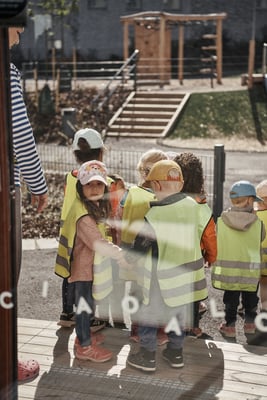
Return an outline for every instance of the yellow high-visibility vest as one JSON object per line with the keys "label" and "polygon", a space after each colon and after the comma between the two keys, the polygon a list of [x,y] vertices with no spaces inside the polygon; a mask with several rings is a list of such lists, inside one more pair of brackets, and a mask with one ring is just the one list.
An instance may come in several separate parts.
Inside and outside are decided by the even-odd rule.
{"label": "yellow high-visibility vest", "polygon": [[237,291],[248,291],[252,292],[257,290],[259,279],[261,272],[261,237],[262,225],[260,220],[258,219],[251,225],[247,231],[241,231],[233,229],[226,225],[220,216],[217,221],[217,260],[212,264],[211,277],[212,285],[217,289]]}
{"label": "yellow high-visibility vest", "polygon": [[[75,238],[77,221],[83,216],[88,214],[88,212],[79,198],[76,198],[72,204],[71,208],[65,219],[61,232],[55,266],[55,273],[64,278],[68,278],[71,274],[71,259]],[[96,252],[94,256],[93,277],[93,297],[97,300],[101,300],[110,294],[113,288],[112,277],[112,267],[110,258],[105,257]],[[106,227],[104,223],[98,223],[97,226],[103,238],[109,240],[107,233]]]}
{"label": "yellow high-visibility vest", "polygon": [[212,214],[210,208],[199,204],[189,197],[185,197],[179,201],[164,206],[158,205],[153,205],[146,215],[147,220],[154,230],[157,242],[158,252],[158,259],[153,261],[151,249],[145,260],[145,267],[143,279],[143,286],[144,304],[148,304],[152,274],[153,263],[156,263],[156,273],[163,300],[170,307],[175,307],[195,302],[206,298],[208,294],[200,243],[202,234],[210,219]]}

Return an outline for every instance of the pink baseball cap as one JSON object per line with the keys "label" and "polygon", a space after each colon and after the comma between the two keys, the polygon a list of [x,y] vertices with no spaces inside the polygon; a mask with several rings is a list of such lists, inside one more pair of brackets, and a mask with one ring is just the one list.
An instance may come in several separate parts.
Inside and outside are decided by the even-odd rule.
{"label": "pink baseball cap", "polygon": [[93,161],[89,161],[82,164],[78,171],[77,179],[81,182],[82,185],[85,185],[92,181],[98,181],[103,182],[106,186],[108,185],[107,178],[107,170],[105,164],[97,160],[91,160]]}

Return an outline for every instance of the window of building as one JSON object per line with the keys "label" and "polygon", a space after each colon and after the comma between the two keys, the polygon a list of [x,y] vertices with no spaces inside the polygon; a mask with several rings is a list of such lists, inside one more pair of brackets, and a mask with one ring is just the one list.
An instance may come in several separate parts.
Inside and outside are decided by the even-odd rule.
{"label": "window of building", "polygon": [[166,10],[180,10],[181,8],[181,0],[163,0],[163,8]]}
{"label": "window of building", "polygon": [[259,9],[267,9],[267,0],[256,0],[256,8]]}
{"label": "window of building", "polygon": [[141,10],[142,8],[142,0],[126,0],[126,10]]}
{"label": "window of building", "polygon": [[88,8],[91,9],[103,9],[107,8],[107,2],[109,1],[105,0],[88,0]]}

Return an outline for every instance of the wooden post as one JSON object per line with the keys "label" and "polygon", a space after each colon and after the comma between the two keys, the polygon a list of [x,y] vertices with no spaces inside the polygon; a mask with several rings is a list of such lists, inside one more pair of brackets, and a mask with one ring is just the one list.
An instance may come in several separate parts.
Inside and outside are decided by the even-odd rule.
{"label": "wooden post", "polygon": [[181,22],[179,25],[179,36],[178,40],[179,44],[178,55],[178,78],[181,85],[183,84],[183,74],[184,56],[184,26]]}
{"label": "wooden post", "polygon": [[249,43],[249,52],[248,71],[248,89],[251,89],[253,86],[253,78],[255,54],[255,40],[253,39],[251,39]]}
{"label": "wooden post", "polygon": [[124,61],[128,59],[129,55],[129,51],[128,46],[129,48],[128,39],[128,22],[126,21],[124,22],[123,23],[123,47]]}
{"label": "wooden post", "polygon": [[164,82],[164,74],[165,66],[164,64],[165,60],[165,56],[164,49],[166,44],[165,41],[165,18],[163,15],[160,19],[160,35],[159,42],[160,40],[159,47],[159,70],[160,82],[160,86],[163,86]]}
{"label": "wooden post", "polygon": [[15,221],[13,172],[13,154],[11,120],[10,85],[8,36],[7,29],[0,27],[0,135],[0,219],[1,233],[0,248],[1,268],[0,291],[1,298],[0,307],[0,319],[1,323],[0,336],[0,381],[1,399],[10,400],[17,399],[17,339],[16,278],[15,253],[16,255],[14,227]]}
{"label": "wooden post", "polygon": [[222,47],[222,19],[217,19],[216,28],[216,56],[217,58],[216,63],[217,83],[220,84],[222,83],[222,52],[223,54]]}

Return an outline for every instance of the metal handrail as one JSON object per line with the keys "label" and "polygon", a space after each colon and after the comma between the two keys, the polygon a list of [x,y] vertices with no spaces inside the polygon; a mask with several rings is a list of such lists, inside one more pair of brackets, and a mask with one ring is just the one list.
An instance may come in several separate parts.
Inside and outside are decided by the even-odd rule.
{"label": "metal handrail", "polygon": [[[140,51],[136,49],[132,54],[124,63],[110,80],[101,93],[99,93],[93,101],[93,103],[98,103],[98,101],[104,93],[104,94],[108,93],[109,88],[114,81],[118,79],[125,70],[131,63],[133,61],[135,61],[133,65],[134,75],[134,88],[136,88],[136,76],[135,74],[137,57]],[[110,92],[109,91],[109,95],[105,97],[104,101],[98,104],[98,108],[101,108],[108,101],[112,94],[114,94],[115,90],[117,89],[118,85]],[[122,77],[121,81],[123,82],[124,78],[123,74]]]}
{"label": "metal handrail", "polygon": [[[110,100],[120,85],[125,83],[125,75],[127,70],[127,76],[131,76],[133,72],[133,90],[136,91],[137,84],[136,81],[136,66],[138,59],[139,50],[136,49],[128,59],[124,63],[110,80],[105,87],[92,101],[91,106],[92,104],[92,109],[95,113],[98,127],[98,130],[101,131],[101,127],[100,120],[99,116],[104,107],[108,108],[108,104]],[[121,78],[119,83],[110,90],[110,88],[113,82],[118,80],[118,76]],[[106,122],[108,122],[110,116],[108,112],[107,118]],[[123,104],[124,99],[122,95],[121,102]],[[130,70],[126,68],[131,66]],[[103,98],[102,102],[99,100]]]}

